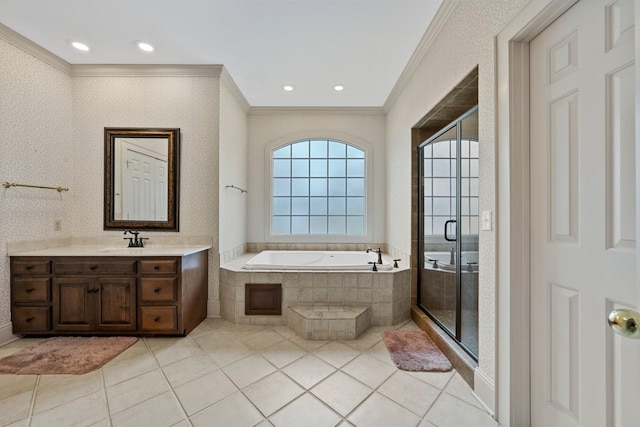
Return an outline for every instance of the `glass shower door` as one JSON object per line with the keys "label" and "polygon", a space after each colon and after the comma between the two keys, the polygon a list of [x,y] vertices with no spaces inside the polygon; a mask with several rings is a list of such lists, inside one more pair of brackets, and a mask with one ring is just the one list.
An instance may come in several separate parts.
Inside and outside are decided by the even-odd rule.
{"label": "glass shower door", "polygon": [[420,145],[419,152],[420,165],[419,214],[419,250],[418,304],[425,312],[472,355],[477,358],[478,350],[478,238],[479,202],[478,116],[476,107]]}

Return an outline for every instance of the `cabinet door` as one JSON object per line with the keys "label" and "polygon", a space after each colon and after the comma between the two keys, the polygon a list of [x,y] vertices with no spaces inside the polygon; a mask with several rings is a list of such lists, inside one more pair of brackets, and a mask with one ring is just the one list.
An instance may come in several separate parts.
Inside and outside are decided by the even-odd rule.
{"label": "cabinet door", "polygon": [[99,330],[136,330],[136,278],[100,278],[96,280],[96,287],[100,290],[94,295],[97,299],[96,323],[95,328]]}
{"label": "cabinet door", "polygon": [[98,288],[92,278],[61,278],[53,279],[53,327],[55,331],[89,331],[93,329],[92,321],[93,317],[93,305],[94,295],[98,292]]}

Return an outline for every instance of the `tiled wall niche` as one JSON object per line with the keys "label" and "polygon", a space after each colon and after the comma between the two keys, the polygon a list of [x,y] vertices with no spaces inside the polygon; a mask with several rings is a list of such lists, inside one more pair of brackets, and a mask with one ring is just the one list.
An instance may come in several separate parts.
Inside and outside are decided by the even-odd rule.
{"label": "tiled wall niche", "polygon": [[[238,324],[267,325],[283,325],[287,323],[286,318],[289,306],[304,306],[322,309],[361,306],[370,307],[372,316],[371,321],[372,325],[393,325],[409,319],[411,298],[410,291],[410,271],[407,264],[401,264],[399,268],[388,271],[299,271],[295,270],[278,272],[268,271],[247,271],[242,268],[243,264],[256,254],[247,253],[221,266],[220,271],[220,287],[221,317]],[[244,316],[245,283],[281,283],[283,287],[283,316]]]}

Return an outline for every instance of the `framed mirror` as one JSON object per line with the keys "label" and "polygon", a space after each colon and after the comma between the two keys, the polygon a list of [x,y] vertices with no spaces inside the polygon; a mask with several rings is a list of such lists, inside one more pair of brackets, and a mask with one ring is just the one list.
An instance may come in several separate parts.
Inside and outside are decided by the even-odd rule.
{"label": "framed mirror", "polygon": [[125,229],[178,231],[179,185],[179,146],[180,128],[108,128],[104,127],[105,153],[104,229]]}

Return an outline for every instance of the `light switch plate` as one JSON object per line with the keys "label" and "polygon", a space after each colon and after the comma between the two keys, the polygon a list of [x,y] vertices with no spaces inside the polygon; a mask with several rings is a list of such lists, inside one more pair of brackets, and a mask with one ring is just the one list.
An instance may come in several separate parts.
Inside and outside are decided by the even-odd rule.
{"label": "light switch plate", "polygon": [[492,230],[492,211],[483,211],[482,214],[482,220],[481,227],[483,231],[488,231]]}

